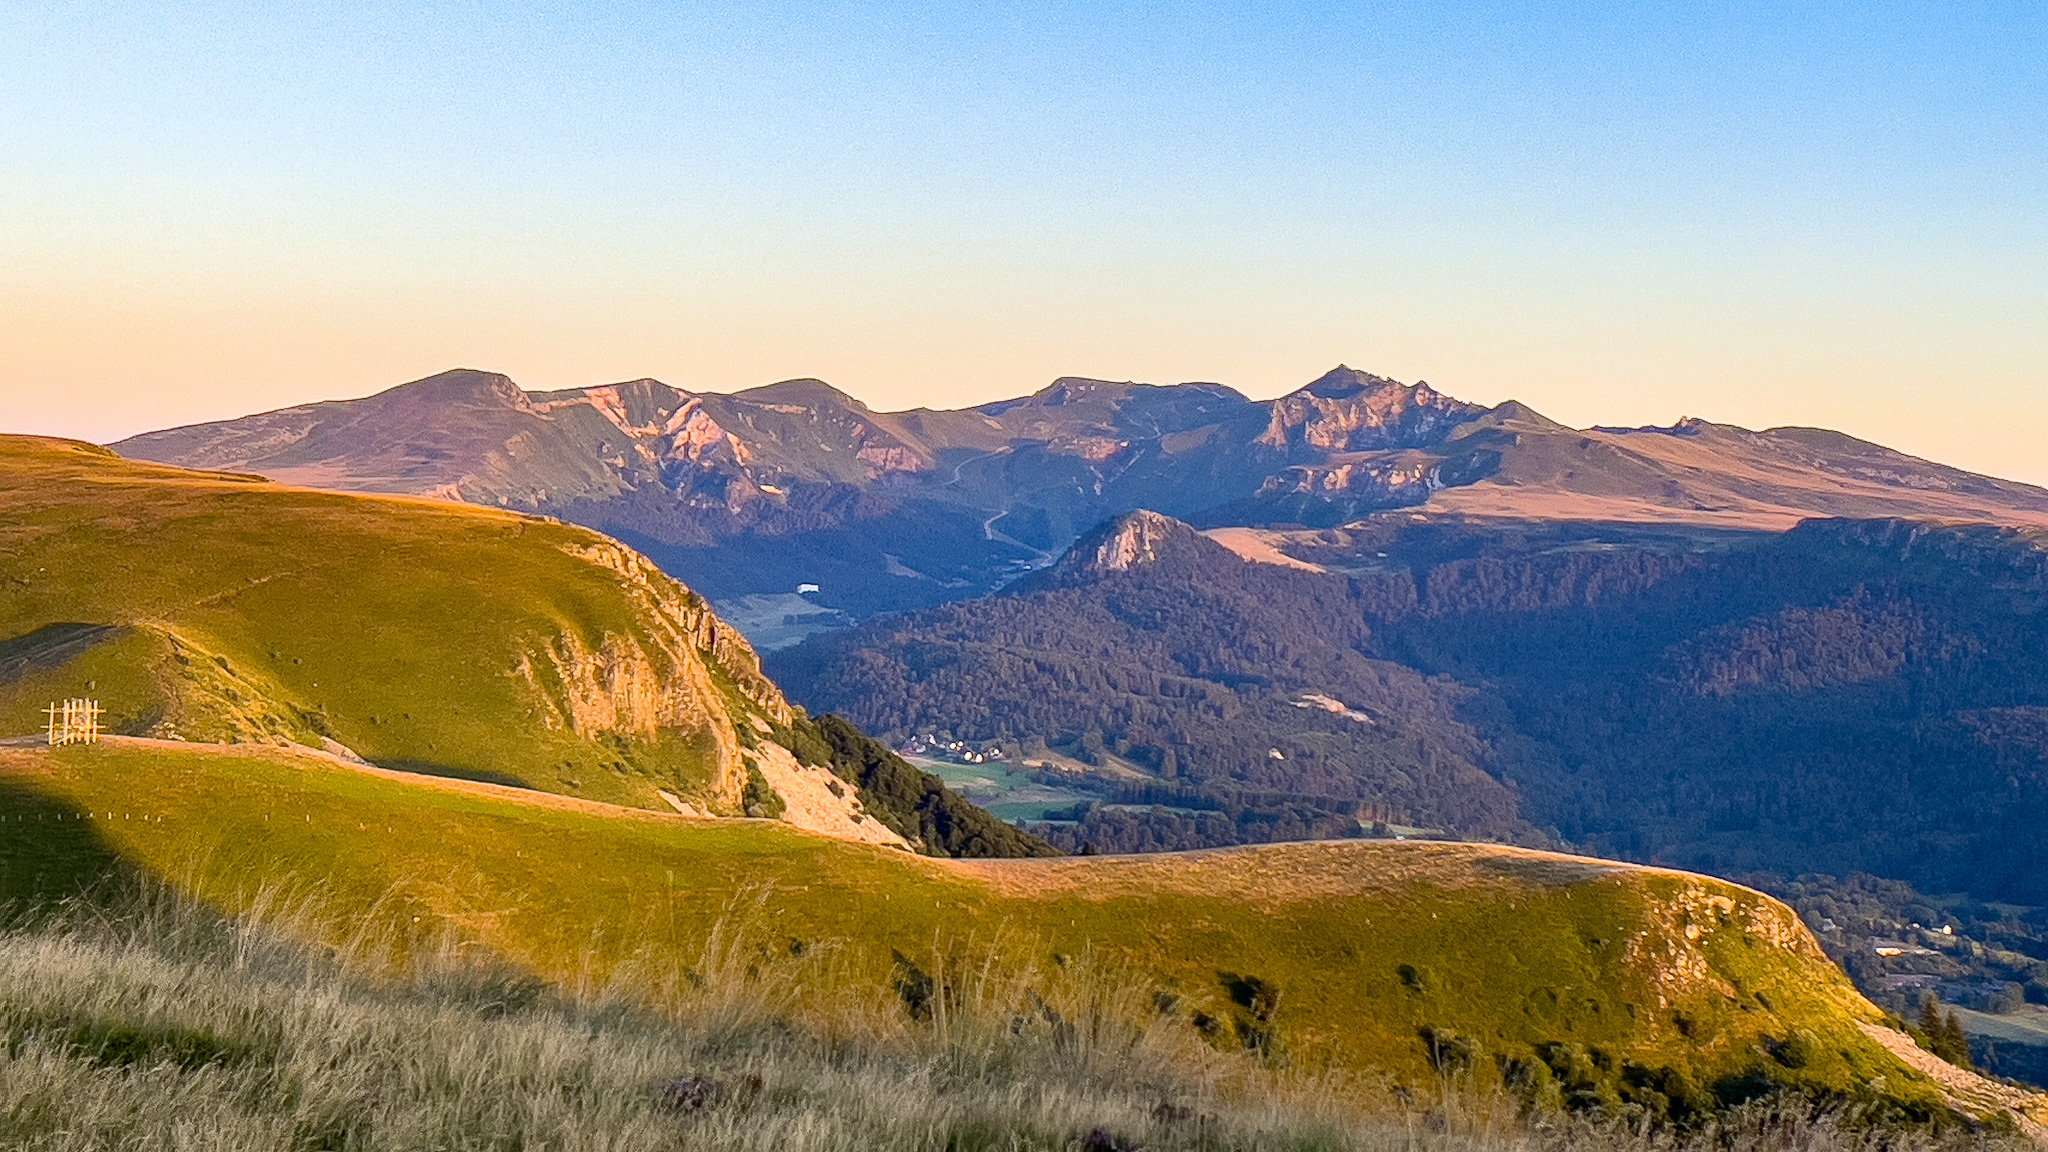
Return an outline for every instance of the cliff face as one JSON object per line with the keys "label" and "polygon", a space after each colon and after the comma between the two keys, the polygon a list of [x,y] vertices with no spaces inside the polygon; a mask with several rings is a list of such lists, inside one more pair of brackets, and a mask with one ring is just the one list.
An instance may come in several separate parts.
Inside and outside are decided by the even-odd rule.
{"label": "cliff face", "polygon": [[1441,395],[1422,382],[1411,386],[1341,366],[1307,386],[1272,402],[1269,424],[1256,442],[1272,449],[1329,453],[1423,447],[1439,443],[1455,428],[1488,410]]}
{"label": "cliff face", "polygon": [[778,688],[763,674],[759,656],[739,631],[724,621],[704,601],[638,553],[608,540],[600,538],[565,546],[566,552],[607,569],[620,577],[621,587],[637,604],[662,640],[661,648],[673,656],[692,651],[723,676],[737,695],[759,708],[768,719],[781,725],[791,722],[793,712]]}

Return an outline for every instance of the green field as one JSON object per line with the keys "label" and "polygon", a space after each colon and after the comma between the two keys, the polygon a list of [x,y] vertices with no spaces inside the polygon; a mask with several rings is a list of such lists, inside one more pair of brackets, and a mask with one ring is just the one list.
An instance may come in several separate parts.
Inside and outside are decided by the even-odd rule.
{"label": "green field", "polygon": [[1964,1008],[1951,1008],[1958,1016],[1967,1032],[2017,1044],[2048,1047],[2048,1010],[2035,1005],[2029,1005],[2021,1011],[2007,1015],[1999,1015],[1975,1011]]}
{"label": "green field", "polygon": [[1055,787],[1040,783],[1033,773],[1010,768],[1001,763],[965,764],[923,756],[910,756],[905,759],[923,771],[938,777],[954,790],[1005,821],[1043,821],[1047,812],[1100,798],[1097,794],[1076,789]]}
{"label": "green field", "polygon": [[123,871],[162,878],[225,912],[243,911],[283,883],[331,924],[377,922],[397,940],[448,939],[561,987],[625,986],[653,1005],[691,980],[687,967],[715,931],[742,932],[763,957],[832,956],[812,985],[819,1005],[903,989],[912,970],[945,987],[946,974],[1000,963],[1055,972],[1080,960],[1141,990],[1131,1003],[1169,1017],[1217,1050],[1300,1069],[1348,1069],[1423,1088],[1448,1071],[1554,1103],[1635,1101],[1669,1112],[1733,1102],[1780,1086],[1928,1112],[1937,1096],[1856,1028],[1877,1014],[1813,946],[1787,910],[1759,894],[1709,879],[1483,845],[1375,842],[1276,845],[1171,856],[944,862],[817,837],[772,822],[671,818],[457,782],[378,774],[286,750],[118,745],[0,751],[0,892],[19,902],[68,891]]}

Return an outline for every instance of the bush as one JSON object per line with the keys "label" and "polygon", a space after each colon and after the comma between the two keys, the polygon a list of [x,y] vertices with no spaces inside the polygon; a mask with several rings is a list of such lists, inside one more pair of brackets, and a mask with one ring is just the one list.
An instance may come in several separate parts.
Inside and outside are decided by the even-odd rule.
{"label": "bush", "polygon": [[743,792],[742,803],[744,813],[749,817],[774,819],[783,816],[787,809],[786,802],[771,786],[754,760],[748,758],[745,762],[747,781]]}

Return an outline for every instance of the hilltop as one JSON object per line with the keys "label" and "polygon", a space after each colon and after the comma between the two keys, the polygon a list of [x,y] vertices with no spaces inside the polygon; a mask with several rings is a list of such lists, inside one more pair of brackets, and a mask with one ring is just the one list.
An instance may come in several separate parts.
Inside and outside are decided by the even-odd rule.
{"label": "hilltop", "polygon": [[[1197,812],[1235,812],[1225,839],[1092,836],[1099,850],[1195,848],[1254,839],[1357,835],[1360,817],[1492,838],[1533,837],[1512,790],[1490,773],[1490,751],[1459,713],[1466,691],[1374,654],[1372,630],[1342,578],[1280,565],[1249,563],[1178,520],[1138,511],[1084,536],[1062,560],[995,596],[887,618],[774,654],[771,667],[793,697],[841,713],[890,740],[930,732],[1003,747],[1011,761],[1041,762],[1054,750],[1089,768],[1102,799],[1183,809],[1174,826]],[[1091,840],[1065,828],[1047,832],[1077,851]],[[1311,698],[1342,700],[1341,709],[1312,706]]]}
{"label": "hilltop", "polygon": [[2048,526],[2048,490],[1962,472],[1825,430],[1786,428],[1758,432],[1689,419],[1670,428],[1571,430],[1513,401],[1490,409],[1342,365],[1291,394],[1262,403],[1219,384],[1152,385],[1065,377],[1032,395],[966,409],[877,412],[820,380],[792,380],[731,394],[692,393],[650,380],[531,394],[500,374],[455,369],[357,400],[327,402],[133,437],[114,446],[126,456],[203,468],[255,471],[292,484],[428,496],[534,511],[591,526],[631,545],[721,605],[750,634],[775,647],[882,612],[980,596],[1049,561],[1100,521],[1143,507],[1209,527],[1333,527],[1394,512],[1503,524],[1576,522],[1610,535],[1648,529],[1679,534],[1780,531],[1815,515]]}
{"label": "hilltop", "polygon": [[0,437],[0,733],[40,732],[47,701],[87,695],[102,701],[113,733],[212,743],[298,744],[408,772],[478,779],[643,808],[721,813],[768,812],[845,836],[940,852],[1043,850],[839,725],[831,745],[764,675],[752,647],[697,595],[627,548],[590,530],[504,510],[436,500],[327,492],[282,486],[252,475],[196,471],[124,460],[97,446],[28,437]]}
{"label": "hilltop", "polygon": [[93,748],[0,750],[0,886],[20,899],[123,872],[155,875],[231,914],[280,895],[265,879],[298,886],[314,923],[387,921],[403,939],[440,938],[477,964],[493,956],[554,985],[656,990],[717,931],[759,973],[802,967],[822,1004],[889,990],[909,1022],[935,1011],[958,974],[988,963],[1088,964],[1129,984],[1121,1001],[1141,1028],[1160,1020],[1245,1061],[1367,1071],[1419,1088],[1448,1073],[1521,1093],[1538,1106],[1636,1106],[1674,1119],[1785,1089],[1926,1117],[1943,1096],[1888,1050],[1879,1014],[1857,995],[1787,908],[1752,891],[1702,877],[1495,846],[1412,843],[1300,844],[1169,857],[996,861],[934,860],[803,832],[772,821],[716,821],[619,809],[483,784],[391,775],[284,748],[145,745],[117,742]]}

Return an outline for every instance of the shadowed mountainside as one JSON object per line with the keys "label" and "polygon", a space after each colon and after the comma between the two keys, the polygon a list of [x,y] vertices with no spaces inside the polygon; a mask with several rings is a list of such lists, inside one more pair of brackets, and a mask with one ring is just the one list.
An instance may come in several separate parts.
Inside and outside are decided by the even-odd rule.
{"label": "shadowed mountainside", "polygon": [[883,619],[771,655],[769,668],[798,701],[840,712],[887,739],[935,733],[1087,769],[1104,805],[1047,834],[1070,847],[1145,850],[1260,838],[1255,813],[1292,803],[1335,815],[1355,835],[1374,820],[1491,836],[1544,834],[1606,853],[1723,873],[1869,872],[1986,898],[2048,904],[2048,859],[2031,827],[2048,794],[2048,545],[2037,531],[1885,521],[1809,521],[1791,532],[1589,540],[1568,524],[1508,533],[1449,520],[1259,534],[1256,541],[1280,562],[1250,562],[1180,522],[1140,511],[1087,536],[1061,562],[994,597]]}

